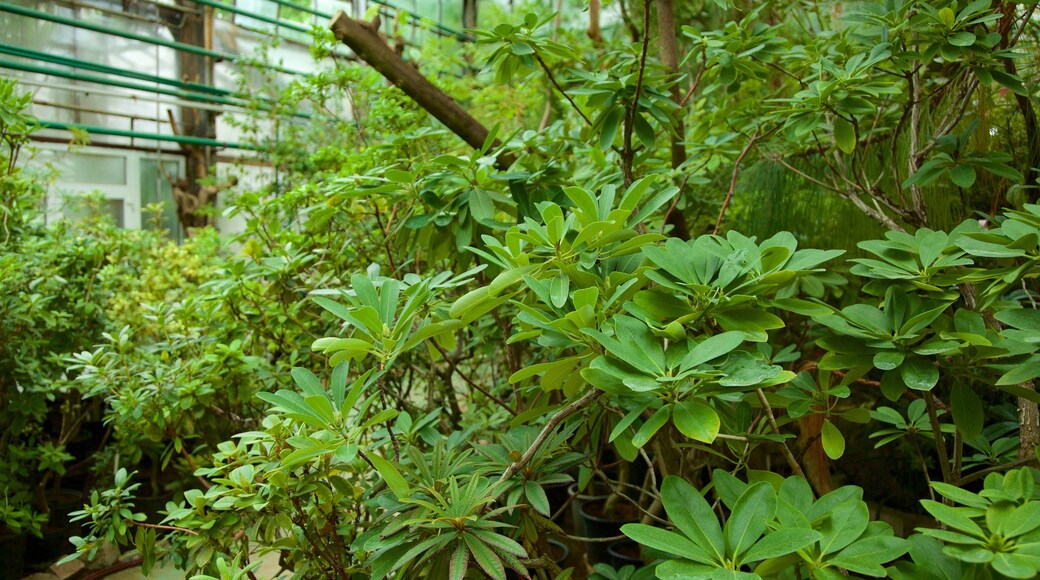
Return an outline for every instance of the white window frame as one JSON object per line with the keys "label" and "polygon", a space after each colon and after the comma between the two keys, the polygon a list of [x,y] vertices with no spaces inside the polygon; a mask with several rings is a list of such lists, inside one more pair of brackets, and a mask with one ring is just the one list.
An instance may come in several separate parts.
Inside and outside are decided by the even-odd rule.
{"label": "white window frame", "polygon": [[148,152],[93,146],[78,147],[70,151],[67,145],[46,143],[36,143],[36,149],[53,151],[58,156],[69,154],[94,155],[123,158],[125,165],[125,185],[76,182],[72,177],[59,175],[48,192],[46,203],[46,219],[48,223],[63,219],[64,194],[85,194],[97,191],[103,192],[105,199],[114,199],[123,201],[122,225],[124,229],[140,229],[142,225],[141,220],[141,161],[146,160],[175,161],[178,167],[177,176],[184,175],[185,163],[183,156],[177,154]]}

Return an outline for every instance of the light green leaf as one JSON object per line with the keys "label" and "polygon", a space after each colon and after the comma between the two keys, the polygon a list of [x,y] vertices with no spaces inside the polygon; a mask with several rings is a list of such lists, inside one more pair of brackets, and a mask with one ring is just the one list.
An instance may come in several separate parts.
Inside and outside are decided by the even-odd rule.
{"label": "light green leaf", "polygon": [[830,459],[835,460],[839,459],[844,454],[845,446],[845,441],[841,432],[829,419],[825,419],[822,428],[821,438],[823,447],[826,454]]}
{"label": "light green leaf", "polygon": [[854,151],[857,141],[854,125],[842,117],[836,116],[833,123],[835,143],[839,149],[846,154],[850,154]]}

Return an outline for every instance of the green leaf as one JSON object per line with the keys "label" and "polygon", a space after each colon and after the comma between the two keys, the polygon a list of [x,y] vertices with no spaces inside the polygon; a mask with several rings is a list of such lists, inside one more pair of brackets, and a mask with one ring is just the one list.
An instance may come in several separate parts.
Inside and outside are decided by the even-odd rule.
{"label": "green leaf", "polygon": [[710,444],[714,442],[720,430],[721,421],[718,415],[711,406],[699,400],[691,399],[673,405],[672,417],[677,429],[685,436],[698,441]]}
{"label": "green leaf", "polygon": [[947,40],[951,45],[959,47],[965,47],[972,46],[976,40],[975,34],[967,31],[961,31],[950,35]]}
{"label": "green leaf", "polygon": [[452,556],[449,567],[449,580],[464,580],[468,568],[469,560],[469,554],[464,542],[460,542]]}
{"label": "green leaf", "polygon": [[730,557],[738,557],[755,543],[767,529],[769,524],[774,518],[777,507],[777,499],[775,489],[766,482],[759,482],[750,485],[737,501],[732,513],[725,526],[726,537]]}
{"label": "green leaf", "polygon": [[839,459],[844,454],[845,446],[845,441],[841,432],[829,419],[825,419],[822,428],[821,438],[823,447],[826,454],[830,459],[835,460]]}
{"label": "green leaf", "polygon": [[900,557],[908,551],[909,547],[905,539],[892,536],[874,536],[857,541],[847,547],[835,556],[829,563],[847,570],[874,577],[884,577],[886,573],[882,565]]}
{"label": "green leaf", "polygon": [[1034,356],[1026,362],[1015,367],[997,380],[996,385],[1003,387],[1020,384],[1038,377],[1040,377],[1040,357]]}
{"label": "green leaf", "polygon": [[744,337],[743,332],[731,331],[709,337],[691,349],[681,363],[681,368],[687,370],[731,352],[743,343]]}
{"label": "green leaf", "polygon": [[991,565],[993,569],[1007,577],[1019,579],[1028,579],[1035,578],[1040,570],[1040,558],[1031,555],[1002,553],[995,554]]}
{"label": "green leaf", "polygon": [[721,562],[725,552],[725,542],[722,529],[712,508],[700,493],[691,485],[677,476],[667,476],[662,484],[662,499],[665,510],[671,520],[684,535],[711,555],[712,561]]}
{"label": "green leaf", "polygon": [[524,493],[531,507],[543,515],[550,516],[550,505],[546,494],[543,488],[535,481],[528,480],[524,484]]}
{"label": "green leaf", "polygon": [[937,384],[939,377],[938,369],[932,361],[921,357],[914,356],[905,360],[903,364],[899,367],[900,374],[906,386],[912,389],[919,390],[930,390]]}
{"label": "green leaf", "polygon": [[706,564],[713,564],[712,556],[710,552],[679,534],[644,524],[627,524],[621,527],[622,533],[642,545],[693,561]]}
{"label": "green leaf", "polygon": [[393,464],[374,453],[369,453],[366,456],[379,473],[391,491],[398,499],[402,500],[410,497],[410,490],[407,482],[397,469]]}
{"label": "green leaf", "polygon": [[981,434],[983,428],[984,414],[983,402],[970,386],[962,385],[956,385],[951,389],[950,404],[954,422],[956,426],[966,440],[971,440]]}
{"label": "green leaf", "polygon": [[484,543],[476,537],[468,533],[463,533],[462,535],[467,546],[478,564],[489,576],[495,580],[505,580],[505,569],[500,559],[488,545]]}
{"label": "green leaf", "polygon": [[882,351],[875,354],[873,358],[873,363],[876,368],[887,371],[898,368],[903,362],[905,357],[904,353],[895,351]]}
{"label": "green leaf", "polygon": [[325,390],[320,381],[312,372],[307,369],[299,367],[296,367],[291,370],[291,376],[303,392],[308,395],[324,395]]}
{"label": "green leaf", "polygon": [[855,128],[852,123],[840,116],[836,116],[833,123],[834,134],[834,139],[836,144],[839,149],[846,154],[851,154],[855,149],[857,142]]}
{"label": "green leaf", "polygon": [[641,426],[632,439],[632,444],[637,448],[643,447],[668,421],[670,413],[670,406],[664,406],[659,409]]}
{"label": "green leaf", "polygon": [[[819,529],[823,535],[820,541],[820,547],[821,553],[826,554],[834,553],[848,546],[866,530],[869,523],[869,512],[866,504],[858,499],[848,499],[835,506]],[[819,508],[824,498],[820,499],[815,507]]]}
{"label": "green leaf", "polygon": [[958,186],[962,188],[969,188],[975,183],[976,177],[976,171],[971,165],[956,165],[951,169],[950,174],[951,180]]}
{"label": "green leaf", "polygon": [[805,528],[784,528],[766,535],[747,551],[741,560],[745,562],[755,562],[790,554],[802,549],[818,541],[822,536],[819,532]]}
{"label": "green leaf", "polygon": [[947,526],[982,539],[988,538],[980,526],[971,519],[967,513],[971,513],[969,508],[957,508],[945,505],[941,503],[930,500],[921,500],[922,506],[932,515],[943,524]]}
{"label": "green leaf", "polygon": [[599,140],[599,144],[600,148],[605,150],[610,148],[613,144],[624,114],[624,110],[620,107],[613,107],[605,114],[601,129]]}

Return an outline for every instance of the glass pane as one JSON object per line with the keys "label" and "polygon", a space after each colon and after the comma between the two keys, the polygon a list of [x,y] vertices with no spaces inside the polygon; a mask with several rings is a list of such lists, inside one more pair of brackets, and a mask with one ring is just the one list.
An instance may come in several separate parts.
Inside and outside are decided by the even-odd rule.
{"label": "glass pane", "polygon": [[76,183],[102,185],[127,185],[126,157],[84,153],[57,154],[53,160],[54,167],[59,173],[57,180],[64,183]]}
{"label": "glass pane", "polygon": [[94,215],[110,219],[117,227],[124,228],[124,203],[123,199],[105,198],[100,198],[96,196],[87,197],[73,194],[67,197],[62,209],[62,215],[69,220],[76,221],[82,220]]}
{"label": "glass pane", "polygon": [[[179,242],[183,240],[183,234],[176,213],[176,203],[172,194],[172,187],[167,177],[175,179],[180,175],[180,169],[178,161],[164,160],[162,164],[163,171],[159,171],[159,160],[153,159],[140,159],[141,224],[143,229],[154,229],[158,228],[164,230],[170,238]],[[162,203],[162,210],[158,215],[147,206],[158,203]]]}

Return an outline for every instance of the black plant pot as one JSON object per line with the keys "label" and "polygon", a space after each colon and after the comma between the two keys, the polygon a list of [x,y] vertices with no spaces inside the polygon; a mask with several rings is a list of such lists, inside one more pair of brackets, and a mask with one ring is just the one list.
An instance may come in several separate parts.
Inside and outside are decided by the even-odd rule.
{"label": "black plant pot", "polygon": [[563,517],[561,510],[569,498],[569,483],[548,484],[544,489],[550,506],[550,514],[558,517],[553,517],[553,521],[559,522]]}
{"label": "black plant pot", "polygon": [[[604,514],[606,499],[599,499],[585,503],[582,507],[582,517],[585,530],[585,536],[591,538],[607,538],[621,535],[620,528],[625,524],[637,522],[639,513],[637,507],[622,501],[617,502],[614,507],[615,513],[608,515]],[[610,559],[607,543],[602,542],[587,542],[587,553],[590,564],[608,563]]]}
{"label": "black plant pot", "polygon": [[62,488],[48,492],[48,500],[49,518],[42,530],[42,537],[29,536],[26,543],[26,564],[37,565],[49,563],[71,552],[75,549],[69,541],[72,536],[83,534],[82,522],[72,522],[69,513],[83,509],[84,494],[77,490]]}
{"label": "black plant pot", "polygon": [[22,577],[24,566],[24,556],[26,548],[26,536],[23,534],[16,534],[5,530],[0,533],[0,580],[18,580]]}
{"label": "black plant pot", "polygon": [[[549,553],[556,565],[563,569],[567,568],[566,562],[570,556],[570,548],[565,544],[556,540],[550,539],[547,542],[549,546]],[[522,576],[513,570],[507,568],[506,573],[507,580],[520,580]]]}
{"label": "black plant pot", "polygon": [[568,496],[574,498],[571,502],[571,518],[574,535],[581,536],[587,536],[582,515],[582,508],[587,502],[598,500],[605,500],[609,497],[610,491],[602,482],[597,480],[590,483],[583,492],[579,492],[577,483],[572,484],[567,488]]}
{"label": "black plant pot", "polygon": [[549,544],[552,556],[555,563],[562,568],[566,568],[566,563],[570,555],[570,550],[567,545],[559,541],[550,539],[547,543]]}
{"label": "black plant pot", "polygon": [[627,540],[611,544],[608,548],[608,552],[611,565],[617,570],[627,565],[632,565],[638,568],[642,567],[644,563],[641,557],[640,547],[638,543],[630,540]]}

